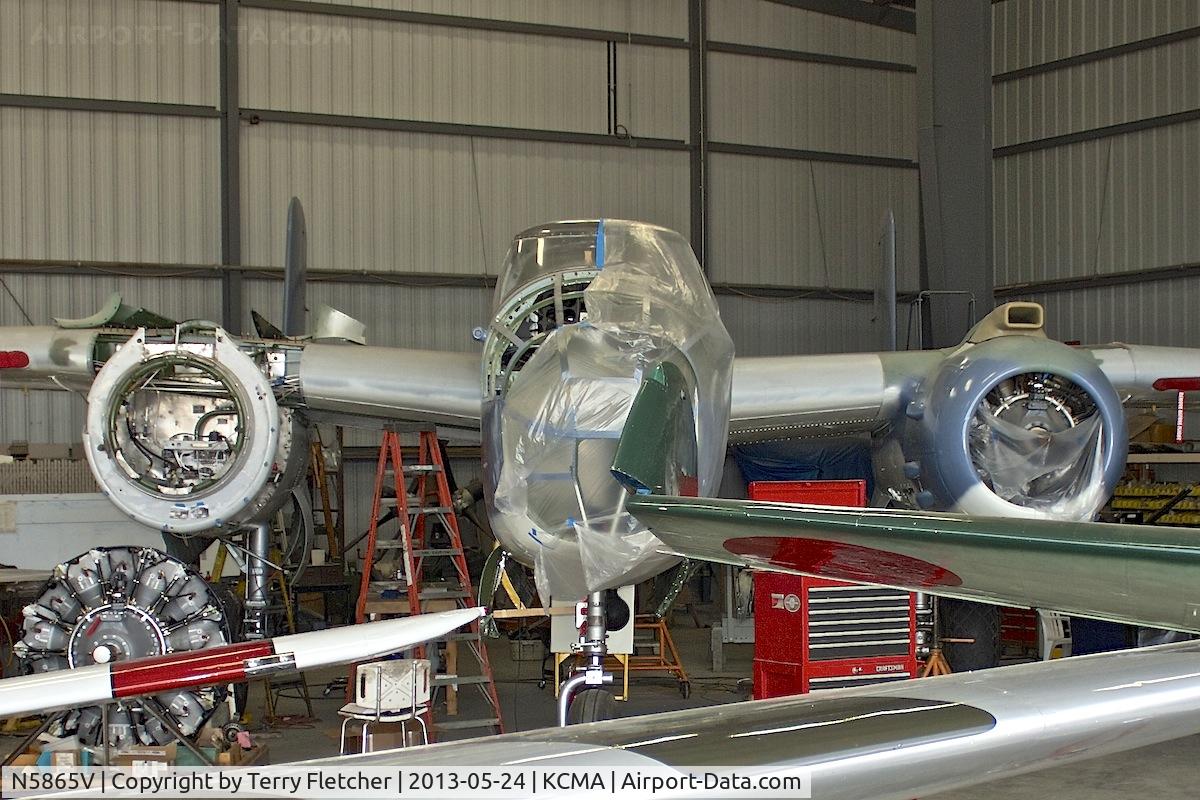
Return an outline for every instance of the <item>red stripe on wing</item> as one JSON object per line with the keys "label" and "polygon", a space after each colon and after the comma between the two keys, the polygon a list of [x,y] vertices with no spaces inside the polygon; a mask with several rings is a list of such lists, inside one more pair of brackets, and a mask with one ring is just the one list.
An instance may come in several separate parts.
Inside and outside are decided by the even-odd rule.
{"label": "red stripe on wing", "polygon": [[824,577],[871,583],[898,584],[908,587],[960,586],[963,581],[954,573],[940,566],[901,554],[857,545],[818,539],[762,536],[727,539],[724,544],[726,550],[736,555],[760,560],[775,566]]}

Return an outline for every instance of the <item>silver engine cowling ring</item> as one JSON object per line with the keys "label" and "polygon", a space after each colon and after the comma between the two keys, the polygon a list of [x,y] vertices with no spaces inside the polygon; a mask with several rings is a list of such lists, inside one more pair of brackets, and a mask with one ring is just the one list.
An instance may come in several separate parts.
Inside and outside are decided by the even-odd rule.
{"label": "silver engine cowling ring", "polygon": [[[1127,446],[1124,412],[1116,390],[1090,354],[1047,339],[1030,336],[1003,336],[952,352],[907,406],[904,441],[905,475],[917,485],[916,503],[923,508],[950,508],[977,516],[1078,519],[1090,519],[1111,493],[1124,469]],[[993,422],[1052,444],[1055,437],[1087,419],[1095,424],[1094,451],[1082,450],[1077,454],[1091,466],[1070,487],[1054,505],[1040,503],[1036,497],[1013,501],[996,492],[978,451],[985,428],[981,415],[990,415]],[[1008,447],[997,437],[997,447]],[[1043,408],[1031,408],[1030,399]]]}
{"label": "silver engine cowling ring", "polygon": [[172,339],[150,339],[141,328],[100,369],[89,393],[84,442],[87,459],[100,486],[117,507],[139,523],[175,534],[216,533],[266,516],[288,498],[288,491],[304,470],[308,453],[301,427],[290,410],[279,408],[265,371],[221,328],[182,336],[182,330]]}

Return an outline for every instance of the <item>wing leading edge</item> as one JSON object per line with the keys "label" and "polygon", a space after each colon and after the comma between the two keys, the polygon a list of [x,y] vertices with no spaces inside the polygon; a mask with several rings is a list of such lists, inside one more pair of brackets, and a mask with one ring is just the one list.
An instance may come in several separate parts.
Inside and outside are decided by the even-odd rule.
{"label": "wing leading edge", "polygon": [[[477,430],[481,415],[481,389],[479,356],[472,353],[289,340],[276,342],[247,339],[241,344],[249,353],[283,362],[289,375],[298,381],[299,394],[288,394],[287,402],[314,412],[346,414],[377,419],[425,422]],[[0,328],[0,388],[69,389],[87,392],[99,366],[134,335],[134,331],[111,329],[73,329],[52,327]]]}
{"label": "wing leading edge", "polygon": [[[966,342],[958,347],[941,350],[735,358],[731,401],[730,440],[738,442],[786,437],[797,438],[879,432],[901,417],[907,403],[917,396],[916,386],[972,343]],[[1073,348],[1051,343],[1064,352],[1087,353],[1126,403],[1166,402],[1174,398],[1173,392],[1160,390],[1156,385],[1163,378],[1200,376],[1200,348],[1167,347],[1115,344]],[[1047,368],[1041,360],[1033,356],[1027,365],[1030,370]]]}

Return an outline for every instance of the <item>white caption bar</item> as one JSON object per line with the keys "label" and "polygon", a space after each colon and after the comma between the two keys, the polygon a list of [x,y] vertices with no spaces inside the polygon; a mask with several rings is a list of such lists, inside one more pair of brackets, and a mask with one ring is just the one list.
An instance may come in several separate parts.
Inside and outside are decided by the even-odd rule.
{"label": "white caption bar", "polygon": [[70,797],[91,798],[137,798],[145,796],[224,798],[345,798],[373,799],[469,797],[473,800],[513,800],[517,798],[592,797],[634,797],[675,798],[719,796],[730,798],[811,798],[810,771],[802,769],[768,770],[761,768],[691,767],[681,770],[658,766],[631,766],[586,768],[422,767],[309,767],[288,766],[253,768],[179,767],[145,763],[129,767],[35,767],[3,768],[1,785],[4,798]]}

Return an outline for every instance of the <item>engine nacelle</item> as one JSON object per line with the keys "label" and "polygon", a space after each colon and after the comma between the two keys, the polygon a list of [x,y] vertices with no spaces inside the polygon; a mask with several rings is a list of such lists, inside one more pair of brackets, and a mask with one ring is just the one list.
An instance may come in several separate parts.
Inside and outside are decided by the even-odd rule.
{"label": "engine nacelle", "polygon": [[1091,519],[1111,494],[1124,468],[1127,451],[1125,416],[1117,392],[1091,355],[1037,335],[1009,335],[964,345],[950,354],[936,371],[918,387],[916,397],[908,404],[904,439],[905,475],[917,486],[916,500],[921,507],[947,509],[988,517],[1046,517],[1082,520]]}
{"label": "engine nacelle", "polygon": [[269,353],[260,353],[260,364],[221,328],[197,331],[187,336],[182,328],[170,339],[152,339],[142,328],[111,357],[97,375],[89,394],[84,443],[89,464],[102,489],[124,513],[141,523],[163,531],[187,534],[225,529],[261,519],[281,505],[306,465],[308,450],[300,436],[305,432],[290,410],[279,408],[269,380]]}

